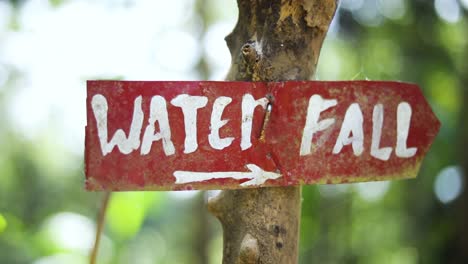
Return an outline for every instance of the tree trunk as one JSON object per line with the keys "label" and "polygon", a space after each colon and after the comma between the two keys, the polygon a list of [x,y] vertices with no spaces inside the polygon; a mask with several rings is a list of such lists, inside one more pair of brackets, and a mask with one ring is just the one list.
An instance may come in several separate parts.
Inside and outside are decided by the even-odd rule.
{"label": "tree trunk", "polygon": [[[232,64],[226,80],[251,81],[268,81],[307,80],[314,74],[322,43],[337,6],[337,0],[238,0],[239,14],[238,22],[232,33],[225,38],[232,56]],[[297,263],[298,256],[299,225],[301,213],[301,186],[293,187],[264,188],[223,191],[208,201],[208,208],[220,221],[224,231],[223,264],[268,263]]]}

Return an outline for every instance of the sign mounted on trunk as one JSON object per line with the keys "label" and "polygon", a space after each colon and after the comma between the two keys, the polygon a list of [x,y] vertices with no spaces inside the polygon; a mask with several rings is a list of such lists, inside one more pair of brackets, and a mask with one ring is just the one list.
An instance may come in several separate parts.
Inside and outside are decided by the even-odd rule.
{"label": "sign mounted on trunk", "polygon": [[281,82],[217,82],[87,81],[87,121],[85,145],[86,187],[90,190],[162,190],[229,189],[248,187],[297,185],[301,184],[353,182],[416,177],[422,161],[439,129],[440,125],[417,85],[395,82],[350,81],[340,82],[295,81]]}

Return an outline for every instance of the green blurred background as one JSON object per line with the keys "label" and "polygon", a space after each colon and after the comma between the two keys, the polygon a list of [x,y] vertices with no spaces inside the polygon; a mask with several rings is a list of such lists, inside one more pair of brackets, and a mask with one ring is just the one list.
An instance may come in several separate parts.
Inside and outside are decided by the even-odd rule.
{"label": "green blurred background", "polygon": [[[32,263],[36,264],[87,263],[96,227],[96,218],[103,194],[84,191],[83,156],[85,116],[85,80],[92,79],[173,80],[222,80],[229,66],[230,56],[223,39],[235,25],[238,11],[234,0],[181,0],[177,1],[99,0],[30,0],[26,1],[0,1],[0,263]],[[466,186],[468,135],[468,24],[468,0],[342,0],[323,47],[315,80],[398,80],[418,83],[443,125],[417,179],[401,181],[304,187],[299,263],[468,263],[468,192]],[[220,224],[205,210],[204,201],[212,192],[142,192],[114,193],[110,200],[98,263],[220,263],[222,252],[222,236]]]}

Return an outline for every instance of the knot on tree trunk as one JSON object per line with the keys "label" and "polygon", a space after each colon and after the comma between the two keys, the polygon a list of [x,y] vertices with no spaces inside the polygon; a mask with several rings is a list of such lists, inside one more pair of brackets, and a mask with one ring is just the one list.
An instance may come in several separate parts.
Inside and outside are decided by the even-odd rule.
{"label": "knot on tree trunk", "polygon": [[247,80],[257,81],[261,81],[263,77],[268,75],[267,71],[268,67],[268,61],[263,57],[261,43],[259,43],[255,40],[248,40],[241,48],[241,57],[239,66],[239,78]]}
{"label": "knot on tree trunk", "polygon": [[240,249],[239,256],[238,260],[236,264],[256,264],[258,263],[259,255],[258,243],[257,239],[248,233],[244,236],[244,237],[241,243]]}

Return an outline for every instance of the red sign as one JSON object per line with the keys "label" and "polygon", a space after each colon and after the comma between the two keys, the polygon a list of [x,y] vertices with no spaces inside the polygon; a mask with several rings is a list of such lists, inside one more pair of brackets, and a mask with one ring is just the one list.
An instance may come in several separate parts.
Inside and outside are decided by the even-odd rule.
{"label": "red sign", "polygon": [[321,183],[339,183],[416,177],[422,161],[439,129],[440,125],[417,85],[407,83],[359,81],[336,82],[294,81],[272,83],[254,82],[207,82],[87,81],[87,121],[85,146],[86,186],[88,190],[176,190],[199,189],[227,189],[264,186],[280,186]]}

